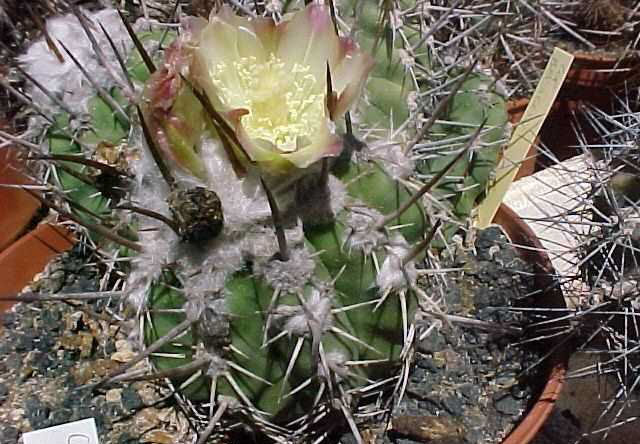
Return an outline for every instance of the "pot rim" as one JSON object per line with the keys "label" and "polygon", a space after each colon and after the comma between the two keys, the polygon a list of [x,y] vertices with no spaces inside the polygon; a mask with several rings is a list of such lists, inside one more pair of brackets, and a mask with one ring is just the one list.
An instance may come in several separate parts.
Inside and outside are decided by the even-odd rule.
{"label": "pot rim", "polygon": [[[75,241],[71,234],[64,226],[47,223],[40,223],[35,229],[28,232],[19,238],[0,253],[0,297],[13,297],[32,281],[34,276],[42,271],[51,260],[61,253],[69,249],[74,245]],[[0,299],[0,313],[9,310],[17,301]]]}
{"label": "pot rim", "polygon": [[13,185],[28,185],[32,183],[24,172],[24,160],[20,157],[20,153],[13,146],[9,146],[0,152],[0,227],[2,231],[0,238],[0,253],[8,248],[29,230],[32,226],[33,220],[41,207],[40,202],[24,190]]}

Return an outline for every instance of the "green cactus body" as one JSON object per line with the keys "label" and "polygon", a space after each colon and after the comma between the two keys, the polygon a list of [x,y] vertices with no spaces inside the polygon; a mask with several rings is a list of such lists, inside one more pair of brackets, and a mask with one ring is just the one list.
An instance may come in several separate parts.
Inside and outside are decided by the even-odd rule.
{"label": "green cactus body", "polygon": [[[409,200],[411,196],[408,189],[388,175],[379,164],[374,161],[356,163],[351,161],[346,167],[336,170],[336,176],[347,185],[347,191],[350,196],[363,202],[384,215],[391,214]],[[394,225],[401,226],[398,230],[410,244],[423,237],[427,226],[424,209],[418,204],[414,204],[396,219]]]}
{"label": "green cactus body", "polygon": [[[416,90],[416,84],[399,52],[405,48],[404,39],[394,35],[388,16],[395,6],[407,11],[417,6],[415,0],[408,0],[395,3],[385,1],[382,8],[377,7],[379,2],[370,0],[347,0],[341,9],[354,23],[357,43],[374,57],[375,64],[366,86],[366,94],[368,105],[361,109],[361,117],[368,127],[388,129],[391,125],[396,129],[409,118],[408,98],[409,93]],[[421,41],[420,31],[403,26],[403,34],[409,44],[418,45]],[[426,67],[430,65],[429,52],[417,52],[412,54],[415,61]]]}
{"label": "green cactus body", "polygon": [[[193,361],[196,339],[193,331],[188,331],[187,333],[164,347],[160,351],[164,356],[156,355],[152,357],[155,366],[160,370],[166,370],[175,368]],[[182,295],[172,287],[180,284],[171,272],[167,271],[163,276],[161,281],[150,287],[148,296],[150,305],[156,310],[168,310],[181,308],[186,301]],[[151,343],[163,337],[174,327],[184,321],[185,315],[178,313],[151,313],[145,325],[145,339]],[[184,394],[195,399],[207,400],[203,395],[209,391],[204,378],[199,378],[183,389]],[[174,382],[177,386],[181,386],[187,378],[177,378]],[[172,356],[184,356],[178,358]]]}
{"label": "green cactus body", "polygon": [[[80,141],[92,145],[104,144],[117,145],[125,140],[128,128],[119,121],[104,100],[98,97],[90,99],[88,106],[90,121],[90,130],[85,131],[77,136]],[[109,204],[109,199],[102,195],[96,187],[67,171],[60,169],[57,174],[62,189],[72,200],[83,208],[98,216],[106,216],[110,215]],[[69,116],[65,114],[57,115],[56,123],[48,131],[47,137],[49,152],[56,155],[83,155],[82,147],[72,139],[69,133]],[[67,169],[86,175],[91,172],[86,166],[72,162],[62,162]],[[87,211],[71,208],[79,217],[86,220],[93,220],[92,216]],[[117,92],[114,97],[118,97]]]}
{"label": "green cactus body", "polygon": [[[230,350],[221,351],[220,361],[233,361],[235,367],[229,367],[215,375],[217,393],[230,397],[239,398],[238,389],[251,405],[261,411],[287,421],[308,411],[313,406],[314,396],[318,389],[318,382],[314,380],[309,388],[292,397],[285,396],[293,389],[314,376],[318,364],[312,359],[314,338],[292,334],[271,343],[266,339],[265,332],[269,310],[286,309],[301,309],[300,300],[294,294],[279,294],[277,304],[273,306],[274,290],[259,277],[248,271],[240,271],[229,278],[224,288],[226,313],[229,322],[228,337],[219,338],[221,343],[228,342]],[[188,333],[162,348],[152,360],[159,370],[175,368],[191,363],[194,359],[194,349],[202,336],[199,332],[199,326],[195,325]],[[162,283],[157,283],[150,289],[149,304],[154,310],[179,309],[185,306],[185,298],[165,284],[175,285],[177,281],[169,273],[165,273]],[[146,341],[150,344],[166,335],[171,329],[186,319],[184,313],[152,313],[145,330]],[[347,360],[356,361],[359,357],[358,348],[348,340],[331,331],[322,332],[320,342],[326,355],[339,354]],[[211,379],[210,375],[199,377],[182,389],[182,393],[193,400],[207,401],[210,395]],[[353,330],[345,313],[338,313],[332,317],[332,324],[348,334],[358,337],[360,332]],[[328,280],[329,274],[318,261],[314,279]],[[292,352],[299,338],[303,341],[294,365],[288,370]],[[309,300],[314,287],[311,283],[305,287],[304,297]],[[235,383],[235,388],[223,375],[227,371]],[[358,378],[353,378],[348,387],[358,387]],[[184,383],[184,378],[176,378],[173,383],[179,386]],[[356,369],[353,374],[363,378]],[[241,372],[238,368],[244,369],[247,373]]]}
{"label": "green cactus body", "polygon": [[[346,195],[345,199],[315,221],[286,190],[276,196],[292,226],[274,234],[270,224],[279,225],[270,200],[273,221],[261,213],[259,185],[274,182],[254,164],[247,165],[247,176],[240,178],[230,154],[241,150],[237,138],[249,138],[242,132],[217,145],[217,130],[227,129],[206,112],[191,88],[153,90],[153,81],[178,80],[182,71],[167,63],[152,76],[137,50],[131,51],[126,63],[131,80],[144,90],[140,103],[127,104],[123,92],[113,87],[111,95],[138,125],[136,107],[151,130],[140,131],[121,121],[105,101],[95,96],[87,105],[91,129],[78,135],[87,146],[127,144],[139,148],[141,158],[130,165],[139,176],[126,197],[162,217],[141,216],[128,225],[142,245],[131,275],[148,273],[136,290],[143,328],[141,348],[160,347],[149,356],[153,371],[176,373],[169,378],[181,395],[195,402],[217,402],[221,397],[231,401],[233,410],[254,419],[253,427],[289,441],[296,433],[292,420],[312,424],[314,413],[341,410],[347,418],[387,404],[396,383],[391,376],[408,370],[408,332],[418,313],[416,265],[424,256],[413,250],[424,240],[432,224],[420,199],[384,226],[379,225],[412,198],[412,192],[384,158],[374,160],[373,150],[335,161],[330,177],[319,181],[317,165],[326,173],[330,162],[295,167],[328,193],[312,190],[311,195]],[[446,120],[461,122],[458,126],[439,124],[432,128],[429,139],[467,138],[483,120],[493,129],[482,134],[483,148],[454,166],[434,193],[449,195],[454,214],[466,218],[482,193],[498,158],[506,116],[503,98],[492,90],[492,78],[473,72],[451,102]],[[373,52],[376,64],[366,85],[366,103],[355,112],[357,124],[390,134],[410,119],[409,94],[418,86],[405,65],[402,39],[394,39],[388,22],[381,26],[378,10],[368,1],[346,5],[359,11],[357,39],[362,47]],[[60,170],[61,187],[73,201],[100,215],[118,216],[98,189]],[[311,258],[309,269],[290,259],[296,286],[287,281],[287,263],[275,258],[276,234],[297,229],[301,238],[291,243],[291,253]],[[83,148],[68,137],[69,117],[61,114],[56,125],[47,132],[51,154],[83,154]],[[418,163],[419,174],[434,175],[453,158],[447,153]],[[248,111],[234,103],[220,113],[232,129]],[[144,44],[169,43],[176,35],[153,31],[137,36]],[[152,156],[143,148],[142,131],[151,150],[154,136],[162,132],[164,145]],[[187,224],[206,228],[206,236],[183,232],[179,223],[186,219]],[[264,138],[256,141],[264,158],[291,164],[273,156]],[[181,334],[159,347],[159,341],[189,320],[190,324]],[[323,157],[337,156],[335,133],[319,141],[335,148]],[[399,136],[403,143],[416,136],[412,124]],[[197,282],[213,275],[223,277],[210,288]],[[406,29],[406,38],[414,45],[421,36],[416,30]],[[210,214],[198,207],[199,200],[214,202]],[[171,90],[155,103],[150,97],[154,92]],[[187,366],[203,361],[201,368],[181,374]],[[307,139],[294,133],[295,149]],[[166,157],[170,174],[158,173]],[[292,129],[291,115],[277,114]],[[427,66],[429,54],[419,54],[420,63]],[[460,177],[465,190],[447,177]],[[283,181],[303,183],[295,174]],[[403,9],[416,6],[415,1],[402,2]],[[69,163],[69,168],[85,171],[85,167]],[[233,217],[227,217],[225,205],[233,208]],[[277,268],[273,275],[264,270],[270,266]],[[252,183],[255,172],[265,175]],[[240,93],[238,103],[249,106]],[[281,63],[274,57],[269,69]],[[196,196],[184,205],[184,196]],[[264,98],[263,108],[274,105]],[[247,244],[232,250],[246,238]]]}
{"label": "green cactus body", "polygon": [[[449,104],[446,116],[440,119],[450,121],[453,125],[435,124],[430,133],[429,140],[444,140],[471,135],[479,125],[485,122],[485,127],[491,130],[484,131],[479,141],[482,148],[473,152],[472,156],[459,160],[446,176],[451,178],[442,180],[433,194],[451,201],[451,212],[460,220],[468,218],[484,193],[499,159],[507,125],[506,100],[496,91],[494,78],[475,71],[464,82]],[[361,108],[362,118],[368,127],[389,128],[391,123],[395,129],[406,121],[410,113],[408,103],[409,93],[415,90],[412,79],[399,54],[405,43],[399,38],[389,39],[389,23],[381,21],[380,10],[367,0],[347,1],[342,9],[350,16],[356,11],[354,22],[358,30],[357,39],[360,45],[374,55],[376,63],[366,87],[368,105]],[[417,162],[418,171],[426,175],[438,174],[458,153],[445,154]],[[420,41],[420,34],[407,28],[405,32],[406,39],[413,46]],[[416,60],[427,69],[430,64],[428,52],[415,55]],[[415,2],[407,1],[399,5],[406,10],[416,6]],[[452,234],[458,229],[452,224],[446,231]],[[464,145],[463,141],[454,145],[459,148]],[[452,77],[460,73],[453,70]]]}
{"label": "green cactus body", "polygon": [[[464,140],[455,146],[463,146],[465,137],[469,137],[484,121],[486,130],[482,133],[476,145],[480,147],[469,156],[462,159],[446,175],[454,179],[444,179],[439,186],[439,192],[450,196],[454,214],[461,219],[468,217],[478,202],[478,198],[483,194],[490,181],[492,173],[497,165],[505,138],[505,128],[507,124],[506,102],[502,95],[496,92],[493,78],[480,73],[472,73],[463,83],[455,97],[451,99],[446,116],[442,119],[453,124],[435,124],[432,130],[435,140],[457,138]],[[458,153],[453,153],[420,162],[417,167],[420,172],[427,175],[438,174]]]}
{"label": "green cactus body", "polygon": [[[342,307],[348,307],[367,302],[376,304],[380,297],[379,290],[376,285],[377,269],[376,261],[381,263],[385,258],[384,251],[377,250],[368,255],[356,249],[349,251],[347,244],[347,228],[338,216],[338,221],[328,224],[305,228],[305,235],[318,251],[322,251],[321,259],[335,280],[335,287],[338,293],[337,299]],[[372,348],[362,348],[361,353],[364,359],[375,360],[386,359],[392,362],[398,358],[403,345],[402,311],[396,296],[392,295],[375,310],[369,305],[349,310],[346,313],[360,339]],[[410,301],[406,314],[411,320],[415,312],[415,305],[410,297]]]}

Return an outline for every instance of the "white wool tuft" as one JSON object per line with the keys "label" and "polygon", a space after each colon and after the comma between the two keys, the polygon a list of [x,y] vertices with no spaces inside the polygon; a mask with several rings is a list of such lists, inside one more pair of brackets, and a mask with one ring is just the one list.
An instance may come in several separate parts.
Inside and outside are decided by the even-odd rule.
{"label": "white wool tuft", "polygon": [[[46,28],[64,60],[62,64],[43,37],[30,46],[26,53],[18,58],[26,70],[32,77],[65,102],[74,112],[83,112],[88,99],[97,94],[78,68],[58,42],[62,42],[80,63],[95,79],[102,86],[108,86],[111,80],[106,71],[99,63],[93,48],[78,19],[72,14],[47,19]],[[82,11],[93,25],[93,34],[107,60],[107,64],[120,74],[117,59],[98,23],[104,26],[118,48],[129,48],[133,44],[115,9],[105,9],[94,13]],[[53,105],[43,92],[35,87],[31,87],[32,100],[45,109]]]}
{"label": "white wool tuft", "polygon": [[333,375],[325,375],[326,371],[323,365],[318,366],[318,375],[322,378],[332,379],[335,375],[339,376],[338,381],[348,375],[348,368],[346,365],[348,358],[344,353],[337,351],[331,351],[324,354],[324,360],[330,372],[333,372]]}
{"label": "white wool tuft", "polygon": [[264,276],[265,280],[271,287],[276,288],[287,293],[301,293],[305,285],[310,279],[315,269],[315,263],[309,251],[303,247],[290,249],[290,256],[289,260],[285,262],[275,259],[270,259],[256,263],[254,270],[257,275]]}
{"label": "white wool tuft", "polygon": [[201,317],[204,310],[205,306],[201,298],[192,298],[184,304],[183,308],[185,312],[186,319],[192,322],[198,321]]}
{"label": "white wool tuft", "polygon": [[210,305],[216,302],[219,294],[224,287],[228,272],[224,270],[220,270],[205,266],[208,264],[203,264],[201,273],[185,276],[183,280],[183,293],[189,297],[203,298]]}
{"label": "white wool tuft", "polygon": [[377,247],[384,244],[387,239],[385,235],[382,231],[375,229],[375,225],[383,218],[382,214],[378,211],[365,206],[358,207],[352,206],[347,217],[346,223],[350,231],[347,237],[347,249],[356,249],[362,251],[367,255],[371,254]]}
{"label": "white wool tuft", "polygon": [[[248,258],[262,264],[279,252],[275,231],[272,224],[270,207],[260,183],[251,177],[238,178],[220,142],[212,139],[204,139],[201,150],[208,176],[207,184],[174,169],[178,186],[186,189],[197,186],[204,186],[216,192],[221,201],[224,218],[224,226],[219,236],[205,245],[191,245],[183,242],[167,227],[160,222],[143,216],[138,217],[142,225],[162,226],[159,231],[142,232],[141,243],[146,250],[136,258],[130,286],[144,284],[140,275],[151,274],[144,288],[157,276],[164,265],[173,262],[179,263],[187,297],[194,298],[221,291],[228,276],[242,267]],[[133,166],[137,182],[131,197],[137,205],[170,217],[166,200],[170,190],[161,176],[146,146]],[[300,223],[284,230],[289,245],[302,245],[304,237]],[[311,266],[303,260],[297,267],[298,272]],[[137,146],[144,145],[138,136]],[[137,300],[145,300],[138,295]],[[288,282],[296,281],[293,277]]]}
{"label": "white wool tuft", "polygon": [[[160,221],[141,215],[137,215],[139,244],[143,246],[143,251],[137,255],[133,261],[133,266],[127,281],[130,301],[138,308],[145,303],[148,290],[153,281],[157,280],[164,266],[176,259],[178,250],[179,238],[170,228]],[[130,164],[135,180],[131,196],[134,205],[156,212],[168,217],[170,216],[166,201],[170,190],[159,171],[148,149],[144,147],[139,150],[139,158]],[[143,147],[141,131],[132,131],[130,145],[139,147]]]}
{"label": "white wool tuft", "polygon": [[333,215],[337,215],[344,209],[345,203],[348,197],[346,187],[342,181],[330,174],[327,185],[328,187],[331,199],[330,200],[331,210]]}
{"label": "white wool tuft", "polygon": [[208,376],[213,377],[211,378],[216,378],[220,376],[225,373],[228,369],[227,361],[219,357],[215,356],[211,356],[212,358],[208,368],[206,372]]}
{"label": "white wool tuft", "polygon": [[413,174],[415,170],[414,161],[406,154],[402,144],[389,141],[383,143],[374,145],[366,149],[366,151],[363,155],[368,159],[380,161],[379,164],[384,167],[385,172],[395,180],[405,179]]}
{"label": "white wool tuft", "polygon": [[203,139],[200,154],[207,172],[207,187],[217,193],[221,201],[226,225],[233,226],[236,231],[242,231],[247,226],[252,225],[259,221],[264,222],[271,222],[271,213],[268,201],[258,178],[250,175],[244,178],[238,178],[220,141],[208,137]]}
{"label": "white wool tuft", "polygon": [[311,336],[315,337],[326,330],[331,324],[332,320],[331,315],[331,299],[329,293],[313,288],[310,295],[304,303],[304,307],[300,306],[279,306],[276,310],[277,314],[283,315],[286,319],[283,329],[291,335],[302,336]]}
{"label": "white wool tuft", "polygon": [[385,294],[389,291],[402,289],[413,286],[417,279],[417,272],[414,261],[410,261],[403,266],[402,259],[408,255],[411,250],[409,246],[402,236],[398,235],[385,247],[387,253],[386,257],[377,276],[376,281],[381,293]]}

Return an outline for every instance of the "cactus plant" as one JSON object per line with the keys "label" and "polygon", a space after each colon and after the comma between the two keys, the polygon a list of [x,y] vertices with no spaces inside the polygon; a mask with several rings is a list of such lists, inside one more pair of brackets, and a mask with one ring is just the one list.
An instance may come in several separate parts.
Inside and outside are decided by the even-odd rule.
{"label": "cactus plant", "polygon": [[[508,136],[506,101],[505,94],[492,76],[478,70],[465,72],[459,69],[448,69],[440,80],[416,81],[415,65],[434,73],[439,69],[437,58],[431,57],[428,48],[423,47],[425,39],[414,29],[422,24],[410,23],[399,27],[398,35],[391,37],[401,10],[410,10],[418,6],[416,2],[402,2],[397,7],[389,2],[383,2],[384,6],[377,15],[371,12],[376,10],[367,1],[345,2],[344,11],[353,11],[357,39],[363,48],[370,48],[375,57],[376,63],[365,91],[368,104],[361,113],[365,128],[378,127],[402,127],[412,113],[416,115],[416,97],[434,87],[457,81],[457,86],[445,97],[448,101],[433,111],[423,111],[430,118],[423,128],[418,128],[418,138],[408,143],[417,171],[422,179],[428,179],[438,174],[455,158],[461,147],[465,145],[478,127],[483,126],[483,132],[474,144],[471,154],[460,159],[434,188],[432,194],[437,197],[441,205],[447,202],[445,211],[454,220],[442,231],[447,239],[458,230],[460,223],[469,220],[473,210],[481,200],[492,178],[492,173],[500,158],[501,149]],[[404,130],[402,136],[406,138],[411,131]],[[388,137],[383,135],[384,144],[389,144]],[[435,123],[435,117],[441,122]]]}
{"label": "cactus plant", "polygon": [[[574,266],[558,269],[557,281],[564,287],[568,308],[559,316],[555,313],[542,313],[540,327],[546,328],[576,350],[568,375],[569,389],[573,391],[592,386],[596,377],[600,382],[588,396],[599,397],[598,405],[581,404],[584,397],[571,400],[567,405],[581,422],[586,417],[582,431],[584,437],[590,435],[599,441],[625,439],[636,425],[631,404],[638,397],[638,333],[636,317],[638,306],[638,239],[638,138],[640,127],[640,114],[637,110],[637,91],[630,90],[625,96],[613,98],[607,112],[592,105],[578,107],[577,111],[583,114],[584,119],[576,119],[572,126],[581,144],[582,155],[555,165],[552,174],[558,174],[553,187],[568,197],[560,203],[552,196],[542,194],[539,219],[530,218],[536,223],[544,226],[557,258]],[[534,180],[541,181],[553,176],[546,171]]]}
{"label": "cactus plant", "polygon": [[[356,41],[339,36],[333,5],[309,4],[275,22],[271,18],[241,16],[226,5],[214,12],[209,21],[195,17],[183,21],[180,36],[118,22],[113,11],[93,14],[75,10],[72,28],[89,38],[71,47],[68,36],[59,40],[65,62],[52,85],[53,93],[36,99],[56,116],[51,122],[34,120],[32,128],[43,131],[44,149],[37,157],[55,166],[52,181],[60,188],[45,203],[88,228],[88,241],[129,260],[122,266],[129,300],[137,308],[141,353],[98,385],[102,386],[140,377],[136,365],[149,357],[152,368],[146,379],[168,378],[182,397],[210,407],[199,442],[203,442],[226,419],[239,414],[253,428],[281,442],[321,440],[334,429],[336,412],[360,441],[359,420],[384,413],[408,376],[420,304],[426,302],[417,282],[417,270],[440,226],[426,193],[439,200],[444,212],[466,222],[489,180],[503,138],[506,119],[503,97],[495,91],[495,80],[478,70],[450,71],[440,81],[456,86],[432,112],[413,109],[409,102],[432,86],[415,76],[410,61],[431,65],[431,55],[412,45],[422,45],[420,33],[407,26],[394,38],[394,9],[389,1],[375,19],[358,3],[340,5],[337,12],[355,11]],[[41,57],[52,57],[40,41],[23,58],[34,81],[45,80]],[[90,83],[94,92],[86,95],[86,87],[67,95],[60,77],[71,72],[78,83]],[[100,75],[88,73],[76,56],[83,51]],[[448,147],[433,157],[429,144]],[[429,119],[423,127],[415,124],[425,113]],[[366,99],[355,105],[362,88]],[[361,142],[355,134],[373,134]],[[94,30],[108,20],[100,35]],[[416,8],[409,0],[401,8]],[[453,235],[455,224],[444,231]]]}

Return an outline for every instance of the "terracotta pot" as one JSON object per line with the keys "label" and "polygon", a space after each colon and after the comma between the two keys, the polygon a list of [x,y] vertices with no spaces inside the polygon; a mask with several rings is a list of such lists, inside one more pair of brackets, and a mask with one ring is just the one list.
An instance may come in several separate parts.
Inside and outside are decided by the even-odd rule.
{"label": "terracotta pot", "polygon": [[[59,254],[71,248],[75,242],[66,228],[59,225],[54,225],[46,223],[41,223],[34,230],[29,232],[14,242],[10,246],[0,253],[0,297],[12,297],[28,285],[36,274],[42,271],[47,264]],[[10,308],[14,302],[0,300],[0,313]]]}
{"label": "terracotta pot", "polygon": [[[74,240],[63,226],[56,226],[45,223],[38,225],[33,231],[29,231],[34,222],[34,218],[41,205],[39,201],[27,192],[19,188],[2,185],[26,185],[31,182],[23,172],[24,165],[19,156],[19,151],[11,148],[0,149],[0,297],[10,297],[21,291],[56,255],[72,247]],[[9,309],[14,303],[10,301],[0,301],[0,312]]]}
{"label": "terracotta pot", "polygon": [[0,149],[0,252],[4,249],[25,232],[40,206],[40,203],[32,196],[23,190],[18,188],[4,186],[7,185],[24,185],[29,183],[27,178],[20,172],[22,165],[18,157],[18,152],[10,148]]}
{"label": "terracotta pot", "polygon": [[[549,258],[536,235],[526,223],[510,208],[502,204],[495,216],[494,223],[501,225],[505,232],[524,260],[535,266],[536,287],[545,290],[537,300],[540,307],[557,308],[565,308],[565,303],[561,290],[555,283],[553,277],[553,267]],[[539,395],[530,410],[518,425],[505,439],[502,444],[527,444],[533,439],[549,417],[552,411],[564,384],[564,376],[568,367],[569,351],[565,346],[559,346],[548,358],[546,362],[546,381]]]}
{"label": "terracotta pot", "polygon": [[625,84],[637,84],[640,79],[640,58],[636,51],[621,57],[617,54],[602,52],[575,52],[573,63],[565,81],[566,84],[579,88],[584,92],[584,89],[599,89],[606,88],[617,89],[625,86]]}
{"label": "terracotta pot", "polygon": [[[576,87],[565,83],[561,89],[559,95],[554,104],[541,129],[535,144],[530,148],[527,158],[520,169],[516,179],[527,176],[560,162],[582,154],[581,145],[596,145],[601,143],[601,138],[596,130],[584,114],[583,110],[585,106],[592,105],[605,112],[613,112],[612,91],[605,88],[596,90],[592,89],[581,94],[581,99],[575,99],[569,98],[576,95]],[[511,123],[517,123],[521,118],[529,102],[528,97],[508,102],[510,119]],[[580,128],[582,140],[579,140],[574,130],[574,126]],[[545,150],[551,153],[552,157],[545,154]]]}

